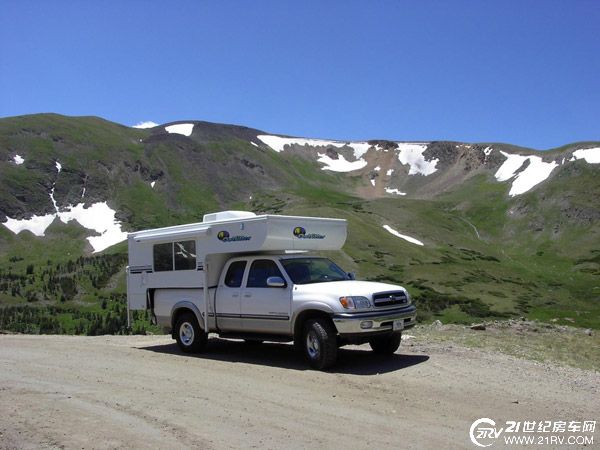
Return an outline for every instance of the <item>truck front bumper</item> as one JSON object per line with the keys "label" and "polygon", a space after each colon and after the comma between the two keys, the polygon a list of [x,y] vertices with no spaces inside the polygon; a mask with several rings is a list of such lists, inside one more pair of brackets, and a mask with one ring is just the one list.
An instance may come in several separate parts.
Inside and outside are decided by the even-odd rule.
{"label": "truck front bumper", "polygon": [[414,326],[416,322],[416,309],[414,305],[410,305],[402,308],[391,310],[348,313],[337,313],[333,314],[332,319],[337,329],[338,333],[342,336],[347,335],[351,335],[399,331]]}

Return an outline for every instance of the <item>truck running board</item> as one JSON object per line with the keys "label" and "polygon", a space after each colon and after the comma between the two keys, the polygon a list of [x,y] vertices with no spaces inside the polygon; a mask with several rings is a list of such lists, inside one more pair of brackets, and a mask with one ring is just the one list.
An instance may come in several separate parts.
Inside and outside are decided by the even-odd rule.
{"label": "truck running board", "polygon": [[225,332],[221,332],[217,334],[222,338],[233,339],[253,340],[260,341],[283,342],[291,342],[294,340],[291,336],[271,334],[249,333]]}

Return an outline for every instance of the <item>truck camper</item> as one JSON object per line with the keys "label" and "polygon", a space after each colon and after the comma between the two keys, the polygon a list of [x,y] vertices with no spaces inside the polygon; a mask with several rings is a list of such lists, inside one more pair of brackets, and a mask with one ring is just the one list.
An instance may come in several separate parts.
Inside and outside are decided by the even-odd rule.
{"label": "truck camper", "polygon": [[330,251],[342,249],[347,235],[347,222],[342,219],[273,215],[258,215],[243,211],[225,211],[204,215],[203,222],[135,232],[128,235],[129,264],[127,268],[127,288],[128,310],[149,310],[152,320],[172,335],[183,352],[201,352],[207,343],[209,333],[215,333],[224,338],[243,339],[250,343],[260,343],[264,341],[293,342],[314,369],[325,369],[335,364],[338,348],[343,345],[368,343],[376,353],[392,354],[399,348],[402,330],[415,325],[416,310],[406,289],[395,285],[355,280],[353,274],[347,273],[327,257],[308,255],[309,251]]}

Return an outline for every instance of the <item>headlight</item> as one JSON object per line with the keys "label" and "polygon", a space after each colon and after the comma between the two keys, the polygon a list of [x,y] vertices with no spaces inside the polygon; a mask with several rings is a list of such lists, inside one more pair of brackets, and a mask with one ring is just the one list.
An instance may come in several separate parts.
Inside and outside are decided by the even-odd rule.
{"label": "headlight", "polygon": [[343,297],[340,297],[339,300],[342,306],[346,309],[363,309],[371,307],[371,303],[368,298],[360,296],[347,296]]}

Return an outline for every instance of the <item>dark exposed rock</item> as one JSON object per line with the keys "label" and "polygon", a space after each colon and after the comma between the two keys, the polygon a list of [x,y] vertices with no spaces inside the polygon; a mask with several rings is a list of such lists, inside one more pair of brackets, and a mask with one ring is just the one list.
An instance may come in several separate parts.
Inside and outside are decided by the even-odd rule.
{"label": "dark exposed rock", "polygon": [[[178,121],[165,124],[161,126],[153,128],[151,140],[155,142],[166,139],[173,140],[193,140],[202,143],[220,141],[233,138],[245,141],[251,141],[260,144],[261,141],[257,139],[257,135],[268,134],[259,130],[237,125],[223,124],[219,124],[202,121]],[[168,133],[165,129],[166,126],[177,124],[187,124],[192,122],[194,125],[192,133],[189,137],[174,133]]]}
{"label": "dark exposed rock", "polygon": [[254,169],[260,173],[260,174],[264,175],[264,171],[263,167],[259,164],[255,163],[244,158],[243,157],[240,161],[244,166],[250,169]]}
{"label": "dark exposed rock", "polygon": [[339,159],[339,155],[337,151],[333,148],[332,147],[328,147],[325,152],[328,157],[332,159],[337,160]]}
{"label": "dark exposed rock", "polygon": [[397,143],[392,141],[384,140],[369,140],[368,143],[372,146],[377,146],[383,149],[391,150],[395,150],[397,147]]}

